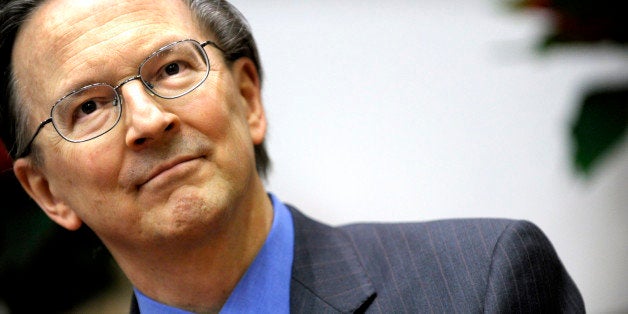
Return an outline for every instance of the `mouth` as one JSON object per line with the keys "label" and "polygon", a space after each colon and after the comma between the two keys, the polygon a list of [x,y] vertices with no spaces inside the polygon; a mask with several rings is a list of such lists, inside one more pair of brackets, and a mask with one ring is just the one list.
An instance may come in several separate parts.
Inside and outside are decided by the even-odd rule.
{"label": "mouth", "polygon": [[153,168],[149,175],[136,186],[137,189],[140,189],[148,183],[166,175],[171,172],[173,172],[178,168],[191,161],[202,158],[204,156],[180,156],[159,165]]}

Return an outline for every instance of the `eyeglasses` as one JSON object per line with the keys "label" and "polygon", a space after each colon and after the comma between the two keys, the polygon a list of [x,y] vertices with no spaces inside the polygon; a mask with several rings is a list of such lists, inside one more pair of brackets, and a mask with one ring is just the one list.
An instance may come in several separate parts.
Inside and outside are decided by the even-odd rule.
{"label": "eyeglasses", "polygon": [[97,83],[85,86],[73,91],[56,101],[52,107],[50,117],[40,123],[36,131],[24,150],[17,158],[21,158],[30,154],[32,144],[38,134],[45,125],[52,123],[58,134],[67,141],[75,143],[89,141],[106,133],[115,127],[120,119],[122,111],[122,99],[119,90],[123,85],[134,80],[139,79],[151,94],[164,99],[173,99],[186,95],[202,84],[209,75],[210,65],[208,57],[204,47],[208,45],[212,46],[225,53],[218,45],[211,41],[201,43],[191,39],[185,39],[168,44],[149,55],[139,66],[138,75],[126,79],[115,87],[105,83]]}

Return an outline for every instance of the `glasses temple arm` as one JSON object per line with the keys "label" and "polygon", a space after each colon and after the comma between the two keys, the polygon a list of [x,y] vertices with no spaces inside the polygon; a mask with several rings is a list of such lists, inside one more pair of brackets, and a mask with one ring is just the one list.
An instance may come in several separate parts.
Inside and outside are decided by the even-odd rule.
{"label": "glasses temple arm", "polygon": [[36,130],[36,131],[26,146],[26,147],[23,152],[16,156],[16,159],[24,157],[30,154],[32,144],[34,141],[36,137],[45,125],[51,122],[52,122],[52,117],[50,117],[45,120],[41,122]]}
{"label": "glasses temple arm", "polygon": [[226,53],[223,49],[214,42],[212,41],[206,41],[202,43],[201,42],[201,47],[204,47],[208,45],[212,46],[221,51],[222,53]]}

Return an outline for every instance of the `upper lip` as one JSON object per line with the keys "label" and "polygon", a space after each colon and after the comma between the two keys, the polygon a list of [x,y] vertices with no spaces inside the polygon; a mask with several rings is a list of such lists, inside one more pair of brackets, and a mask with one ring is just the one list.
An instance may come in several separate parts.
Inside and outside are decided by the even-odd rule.
{"label": "upper lip", "polygon": [[146,179],[139,183],[137,187],[140,187],[148,182],[163,172],[168,170],[172,168],[181,163],[189,161],[198,158],[198,156],[181,156],[171,159],[166,162],[158,164],[157,166],[152,169]]}

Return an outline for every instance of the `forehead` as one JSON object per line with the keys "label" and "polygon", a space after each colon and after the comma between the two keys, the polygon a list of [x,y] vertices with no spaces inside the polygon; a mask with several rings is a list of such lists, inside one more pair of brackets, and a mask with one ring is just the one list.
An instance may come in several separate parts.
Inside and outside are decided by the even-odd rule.
{"label": "forehead", "polygon": [[19,31],[13,52],[13,64],[15,76],[21,86],[37,86],[38,92],[29,96],[50,102],[50,97],[57,97],[61,91],[70,88],[80,80],[89,77],[104,77],[110,75],[132,75],[141,60],[158,47],[173,41],[186,38],[202,40],[203,32],[198,26],[186,2],[181,0],[48,0],[35,10]]}

